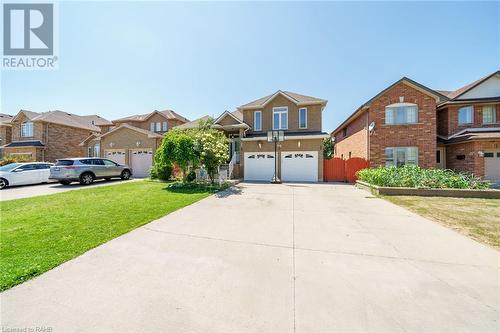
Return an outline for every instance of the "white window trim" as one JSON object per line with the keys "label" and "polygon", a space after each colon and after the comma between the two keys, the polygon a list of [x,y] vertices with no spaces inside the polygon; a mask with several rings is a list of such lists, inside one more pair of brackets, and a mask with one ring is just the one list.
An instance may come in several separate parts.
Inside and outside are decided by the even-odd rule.
{"label": "white window trim", "polygon": [[162,131],[164,132],[168,131],[168,125],[167,121],[163,121],[165,122],[162,122]]}
{"label": "white window trim", "polygon": [[[280,107],[273,107],[272,124],[273,125],[272,128],[274,130],[287,130],[288,128],[288,107],[284,106]],[[273,116],[277,113],[280,114],[285,113],[287,114],[286,121],[286,126],[277,128],[275,126],[274,119],[275,117]],[[281,122],[281,115],[279,118],[280,125],[282,125]]]}
{"label": "white window trim", "polygon": [[[308,127],[308,110],[305,106],[304,108],[299,108],[298,113],[298,128],[301,129],[307,129]],[[303,127],[299,125],[301,125],[300,120],[300,116],[301,110],[305,110],[305,126]]]}
{"label": "white window trim", "polygon": [[[254,131],[262,131],[262,111],[255,111],[254,114]],[[259,125],[260,126],[257,126],[256,117],[257,113],[260,114]]]}
{"label": "white window trim", "polygon": [[162,126],[161,122],[156,122],[155,131],[156,132],[161,132],[162,127],[160,126]]}
{"label": "white window trim", "polygon": [[[464,125],[473,124],[474,122],[474,107],[471,105],[461,106],[457,111],[457,121],[459,125]],[[464,108],[470,108],[471,110],[471,121],[469,122],[460,122],[460,110]]]}
{"label": "white window trim", "polygon": [[[418,105],[414,103],[396,103],[385,106],[384,112],[384,116],[385,118],[384,123],[387,125],[403,125],[414,124],[418,124],[419,116],[418,117],[419,110]],[[393,122],[388,122],[387,115],[387,109],[391,109],[401,107],[416,107],[416,113],[415,122],[407,122],[399,123],[395,122],[395,116],[393,112],[392,118]],[[408,117],[406,114],[406,118],[408,121]]]}
{"label": "white window trim", "polygon": [[[28,121],[21,123],[20,132],[21,130],[20,136],[23,137],[33,137],[34,135],[34,126],[33,122],[29,121]],[[29,135],[24,135],[25,133],[24,134],[23,128],[27,125],[30,124],[30,132],[26,134],[28,134]]]}
{"label": "white window trim", "polygon": [[[496,118],[496,109],[495,105],[486,105],[482,107],[482,123],[487,125],[496,124],[497,119]],[[484,122],[484,110],[486,107],[490,107],[492,109],[493,113],[492,122]]]}
{"label": "white window trim", "polygon": [[151,132],[155,132],[155,126],[156,126],[154,122],[151,122],[150,125],[150,130]]}

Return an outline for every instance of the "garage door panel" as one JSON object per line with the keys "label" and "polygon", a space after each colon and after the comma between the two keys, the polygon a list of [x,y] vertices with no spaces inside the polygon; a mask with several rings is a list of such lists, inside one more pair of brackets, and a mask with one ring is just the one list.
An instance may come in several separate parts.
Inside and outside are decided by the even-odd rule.
{"label": "garage door panel", "polygon": [[282,157],[281,168],[281,177],[283,181],[295,181],[318,182],[318,151],[296,151],[294,152],[282,152],[281,159]]}
{"label": "garage door panel", "polygon": [[125,159],[126,155],[125,150],[106,150],[104,153],[104,158],[111,160],[119,164],[126,164]]}
{"label": "garage door panel", "polygon": [[132,167],[134,177],[148,177],[153,161],[153,153],[152,149],[143,149],[139,150],[135,150],[131,151],[131,169]]}
{"label": "garage door panel", "polygon": [[275,163],[274,152],[249,152],[244,154],[244,179],[248,181],[271,181],[274,174]]}
{"label": "garage door panel", "polygon": [[484,178],[493,182],[500,182],[500,151],[485,151],[484,154],[485,173],[485,177]]}

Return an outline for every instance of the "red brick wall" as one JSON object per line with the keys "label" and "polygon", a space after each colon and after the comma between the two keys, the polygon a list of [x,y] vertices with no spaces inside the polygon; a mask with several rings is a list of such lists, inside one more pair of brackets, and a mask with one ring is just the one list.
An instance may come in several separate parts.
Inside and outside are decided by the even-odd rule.
{"label": "red brick wall", "polygon": [[367,111],[359,116],[345,127],[346,129],[346,136],[343,135],[343,130],[340,130],[335,136],[335,157],[341,157],[348,158],[350,152],[352,157],[356,157],[367,158],[367,130],[366,126],[367,118]]}
{"label": "red brick wall", "polygon": [[[369,154],[370,166],[376,166],[385,165],[385,147],[405,147],[407,146],[418,147],[419,161],[419,166],[424,167],[436,167],[436,136],[437,132],[436,119],[436,99],[406,84],[401,82],[380,96],[372,102],[369,111],[369,123],[375,122],[376,126],[374,131],[370,136],[370,150]],[[402,95],[405,103],[414,103],[418,105],[418,123],[406,125],[385,125],[385,107],[390,104],[399,103]]]}
{"label": "red brick wall", "polygon": [[44,142],[46,146],[45,157],[45,161],[54,162],[56,159],[70,157],[82,157],[86,156],[85,148],[79,145],[85,139],[92,133],[89,130],[74,128],[51,123],[43,125],[48,126],[47,132],[48,130],[48,135]]}
{"label": "red brick wall", "polygon": [[473,124],[468,124],[458,125],[458,108],[471,104],[466,104],[464,105],[457,105],[449,106],[445,109],[437,111],[440,113],[446,112],[448,115],[448,126],[445,128],[441,123],[441,116],[439,117],[440,123],[439,127],[445,130],[442,135],[448,136],[460,131],[466,128],[489,127],[500,127],[500,104],[494,105],[496,109],[496,124],[483,124],[482,111],[482,107],[487,104],[477,104],[473,105],[474,111],[473,120]]}
{"label": "red brick wall", "polygon": [[437,122],[438,120],[437,127],[437,134],[444,136],[448,136],[449,128],[449,113],[447,107],[446,109],[440,110],[437,111]]}
{"label": "red brick wall", "polygon": [[[484,176],[485,172],[484,165],[484,157],[479,156],[478,152],[490,149],[500,149],[500,141],[475,141],[477,142],[472,142],[450,145],[446,147],[446,167],[455,171],[472,173],[477,176]],[[465,160],[458,160],[456,155],[465,155]]]}

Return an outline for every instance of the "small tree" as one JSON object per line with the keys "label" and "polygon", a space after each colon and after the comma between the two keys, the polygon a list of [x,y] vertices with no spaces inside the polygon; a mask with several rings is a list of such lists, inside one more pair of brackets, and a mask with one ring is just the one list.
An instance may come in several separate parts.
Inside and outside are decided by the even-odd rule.
{"label": "small tree", "polygon": [[191,168],[197,165],[198,161],[199,161],[198,156],[194,148],[194,139],[193,132],[173,129],[166,134],[161,144],[156,153],[155,160],[155,169],[160,170],[167,170],[172,168],[175,163],[182,171],[184,182]]}
{"label": "small tree", "polygon": [[228,144],[229,143],[223,132],[210,128],[206,128],[196,132],[195,137],[195,146],[200,159],[199,161],[206,169],[211,182],[214,183],[219,166],[227,162],[229,157]]}
{"label": "small tree", "polygon": [[323,139],[323,152],[324,158],[328,160],[334,157],[334,148],[333,141],[331,137],[330,137]]}

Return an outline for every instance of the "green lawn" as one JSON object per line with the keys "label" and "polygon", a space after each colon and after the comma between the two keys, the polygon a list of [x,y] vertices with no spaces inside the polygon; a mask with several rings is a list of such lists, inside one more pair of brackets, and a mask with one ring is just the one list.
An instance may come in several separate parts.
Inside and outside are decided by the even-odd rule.
{"label": "green lawn", "polygon": [[494,247],[500,250],[500,199],[458,198],[434,197],[402,196],[384,196],[383,198],[396,204],[404,207],[419,214],[460,232],[479,241]]}
{"label": "green lawn", "polygon": [[138,227],[206,197],[211,194],[206,190],[168,190],[165,183],[150,181],[137,181],[117,185],[98,187],[45,196],[0,202],[1,221],[0,226],[0,290],[4,290],[49,270],[103,243]]}

